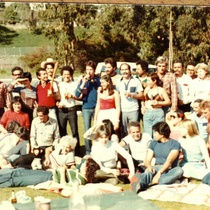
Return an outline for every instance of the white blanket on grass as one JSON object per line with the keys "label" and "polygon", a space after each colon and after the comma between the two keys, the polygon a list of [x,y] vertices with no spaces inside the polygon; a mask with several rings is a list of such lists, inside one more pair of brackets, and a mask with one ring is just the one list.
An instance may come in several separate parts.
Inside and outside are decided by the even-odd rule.
{"label": "white blanket on grass", "polygon": [[[123,191],[122,187],[113,185],[108,183],[87,183],[89,184],[79,186],[79,190],[83,195],[87,195],[94,192],[109,193],[114,193]],[[72,195],[73,189],[72,187],[56,183],[52,181],[48,181],[35,185],[27,186],[34,189],[43,189],[48,190],[53,192],[58,193],[65,197],[69,197]]]}
{"label": "white blanket on grass", "polygon": [[159,185],[153,186],[149,188],[145,191],[140,192],[138,195],[144,199],[154,200],[165,201],[178,202],[190,204],[210,206],[210,186],[205,184],[185,183],[180,183],[182,184],[163,185]]}

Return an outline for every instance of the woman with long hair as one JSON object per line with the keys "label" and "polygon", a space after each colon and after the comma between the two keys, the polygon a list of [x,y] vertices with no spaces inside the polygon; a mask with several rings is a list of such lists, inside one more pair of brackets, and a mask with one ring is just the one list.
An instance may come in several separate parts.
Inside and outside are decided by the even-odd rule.
{"label": "woman with long hair", "polygon": [[141,105],[141,109],[143,116],[143,121],[144,131],[152,136],[153,132],[152,131],[152,126],[158,122],[164,121],[164,112],[162,108],[162,107],[167,106],[171,104],[171,102],[167,93],[165,89],[163,89],[162,84],[163,84],[159,77],[156,73],[152,73],[148,75],[147,80],[147,86],[144,91],[144,101],[142,101]]}
{"label": "woman with long hair", "polygon": [[109,75],[104,75],[100,78],[101,88],[99,88],[97,98],[97,102],[95,110],[94,122],[96,123],[100,123],[101,122],[105,119],[109,118],[112,122],[114,126],[114,131],[118,130],[119,126],[120,116],[120,97],[118,93],[114,88],[112,81],[112,80]]}
{"label": "woman with long hair", "polygon": [[210,168],[210,161],[205,141],[199,134],[197,129],[196,126],[195,122],[189,119],[184,119],[179,123],[180,131],[182,136],[178,140],[182,147],[183,159],[180,163],[180,165],[184,171],[184,176],[188,178],[193,178],[200,179],[200,180],[209,172]]}
{"label": "woman with long hair", "polygon": [[19,123],[21,127],[24,127],[29,130],[30,126],[30,122],[28,114],[22,111],[24,106],[24,102],[22,100],[19,96],[15,96],[12,100],[11,103],[10,110],[7,110],[3,115],[0,121],[0,131],[4,133],[8,133],[7,129],[8,125],[11,121],[15,121]]}

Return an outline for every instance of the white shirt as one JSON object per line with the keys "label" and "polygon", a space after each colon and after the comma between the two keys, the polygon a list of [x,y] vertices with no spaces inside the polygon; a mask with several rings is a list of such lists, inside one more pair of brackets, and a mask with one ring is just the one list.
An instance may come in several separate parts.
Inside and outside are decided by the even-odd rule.
{"label": "white shirt", "polygon": [[9,134],[5,134],[0,140],[0,156],[1,154],[4,158],[8,158],[12,155],[17,154],[23,155],[27,154],[27,147],[28,141],[26,141],[24,140],[18,143],[19,138],[16,134],[8,133]]}
{"label": "white shirt", "polygon": [[132,76],[131,76],[129,81],[127,85],[122,78],[116,82],[116,88],[120,95],[121,107],[121,111],[124,112],[130,112],[135,111],[139,109],[139,105],[138,100],[133,98],[129,98],[125,96],[125,92],[129,92],[133,94],[135,94],[139,93],[143,91],[143,88],[141,83],[139,79],[135,78]]}
{"label": "white shirt", "polygon": [[178,89],[178,96],[179,100],[182,100],[184,104],[187,104],[192,102],[193,98],[193,81],[191,77],[185,74],[184,74],[180,77],[176,77]]}
{"label": "white shirt", "polygon": [[210,96],[210,80],[207,79],[203,80],[199,79],[201,78],[197,78],[193,80],[193,94],[194,98],[193,102],[197,99],[199,99],[208,100]]}
{"label": "white shirt", "polygon": [[76,105],[75,101],[76,100],[72,98],[66,99],[65,97],[65,93],[70,93],[70,94],[75,96],[75,92],[77,87],[77,83],[73,81],[69,81],[71,82],[66,83],[68,82],[61,82],[59,83],[59,87],[60,91],[61,99],[60,103],[65,107],[68,108],[72,107]]}
{"label": "white shirt", "polygon": [[132,159],[129,153],[117,143],[110,140],[105,145],[98,141],[93,144],[91,150],[91,155],[94,160],[98,163],[102,171],[109,172],[109,169],[116,168],[116,153],[118,153],[128,161],[127,163],[130,171],[130,173],[134,173],[134,167]]}
{"label": "white shirt", "polygon": [[131,135],[128,135],[124,138],[121,140],[123,141],[129,146],[131,153],[132,157],[136,160],[140,161],[144,161],[146,156],[147,150],[149,145],[152,140],[151,136],[147,133],[142,133],[139,141],[135,141]]}

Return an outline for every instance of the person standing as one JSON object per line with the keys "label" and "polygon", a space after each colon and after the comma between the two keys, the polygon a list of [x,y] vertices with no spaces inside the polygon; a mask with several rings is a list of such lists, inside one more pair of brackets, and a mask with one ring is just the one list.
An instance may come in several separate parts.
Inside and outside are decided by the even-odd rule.
{"label": "person standing", "polygon": [[67,130],[67,123],[69,122],[72,134],[73,137],[77,139],[77,144],[75,149],[75,153],[78,157],[80,154],[80,142],[78,128],[78,121],[76,103],[76,99],[75,92],[77,87],[77,83],[73,81],[73,69],[69,66],[63,66],[61,70],[61,75],[63,79],[63,81],[59,83],[59,88],[61,97],[61,101],[57,102],[58,110],[58,121],[60,133],[61,138],[62,137],[68,135]]}
{"label": "person standing", "polygon": [[194,63],[191,63],[191,62],[187,64],[186,69],[186,74],[192,78],[193,79],[197,78],[197,72],[196,72]]}
{"label": "person standing", "polygon": [[122,128],[121,137],[123,137],[127,135],[127,124],[131,121],[137,121],[139,118],[139,105],[138,100],[141,100],[143,96],[143,88],[140,81],[131,74],[131,70],[130,66],[126,63],[122,63],[120,67],[121,74],[122,76],[120,80],[119,79],[116,85],[116,88],[120,95],[121,111],[121,115],[122,119],[121,124],[122,122]]}
{"label": "person standing", "polygon": [[175,74],[178,87],[178,109],[182,110],[184,112],[190,112],[191,108],[190,105],[192,101],[193,97],[193,82],[191,77],[185,74],[184,73],[184,65],[182,61],[176,61],[173,63],[173,67],[174,73]]}
{"label": "person standing", "polygon": [[96,125],[96,123],[100,123],[104,120],[109,118],[113,124],[115,132],[117,132],[119,128],[120,118],[120,99],[119,94],[116,90],[115,91],[113,86],[112,79],[107,75],[103,75],[105,76],[101,76],[100,83],[101,81],[101,87],[98,91],[96,108],[95,110],[94,121]]}
{"label": "person standing", "polygon": [[10,107],[11,101],[9,93],[7,89],[6,84],[0,81],[0,120],[5,111],[5,108],[9,109]]}
{"label": "person standing", "polygon": [[166,91],[171,101],[171,106],[166,106],[165,105],[164,110],[165,115],[170,109],[174,112],[177,108],[178,104],[178,89],[176,80],[175,75],[167,70],[168,64],[168,59],[164,56],[159,56],[156,60],[155,65],[156,63],[157,69],[157,71],[156,71],[159,77],[162,81],[163,83],[163,87]]}
{"label": "person standing", "polygon": [[15,66],[11,71],[12,77],[13,75],[13,79],[12,81],[8,86],[7,88],[9,93],[10,93],[11,97],[12,98],[16,96],[20,96],[20,90],[24,87],[23,84],[20,83],[20,81],[22,81],[20,78],[23,72],[23,69],[21,67],[17,66]]}
{"label": "person standing", "polygon": [[[96,64],[94,61],[90,60],[85,64],[86,66],[86,75],[84,75],[79,78],[79,83],[77,87],[76,92],[75,94],[77,98],[81,98],[83,102],[82,108],[82,112],[84,124],[85,132],[91,127],[91,121],[94,115],[96,103],[97,101],[97,90],[99,86],[100,88],[100,77],[96,76],[95,74]],[[85,144],[86,152],[87,156],[91,151],[91,141],[87,139],[85,139]]]}
{"label": "person standing", "polygon": [[37,105],[40,106],[45,106],[49,108],[49,116],[57,120],[56,111],[56,102],[60,100],[60,95],[58,87],[56,83],[48,80],[48,75],[46,70],[41,68],[39,68],[36,72],[37,77],[40,81],[38,85],[37,86]]}
{"label": "person standing", "polygon": [[[116,60],[112,59],[114,58],[108,57],[110,58],[106,58],[104,61],[105,65],[105,74],[111,77],[114,88],[116,87],[116,85],[117,81],[121,78],[120,73],[121,72],[117,72],[117,64]],[[103,75],[102,73],[101,77]]]}

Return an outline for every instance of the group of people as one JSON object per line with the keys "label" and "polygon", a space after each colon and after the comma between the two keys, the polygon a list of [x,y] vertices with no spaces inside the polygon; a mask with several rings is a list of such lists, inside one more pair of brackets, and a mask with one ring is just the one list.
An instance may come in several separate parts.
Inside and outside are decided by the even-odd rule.
{"label": "group of people", "polygon": [[[156,72],[148,73],[148,63],[140,59],[136,64],[136,75],[132,74],[131,67],[126,63],[122,63],[117,72],[117,62],[112,58],[104,59],[105,71],[99,75],[95,75],[96,63],[91,60],[85,63],[85,73],[79,77],[77,82],[73,79],[73,69],[69,66],[63,66],[60,71],[61,77],[55,77],[57,63],[51,57],[41,63],[41,67],[37,70],[36,75],[39,81],[35,88],[31,85],[32,77],[30,72],[25,72],[19,67],[14,67],[12,71],[13,81],[7,86],[1,82],[0,103],[0,132],[0,177],[6,177],[0,181],[0,186],[18,186],[23,185],[25,176],[39,176],[32,184],[52,179],[60,183],[72,183],[72,177],[77,177],[82,185],[87,182],[106,182],[114,184],[121,182],[130,182],[132,190],[137,193],[154,184],[169,184],[183,177],[199,179],[210,186],[210,161],[209,157],[210,139],[210,101],[208,101],[210,92],[210,80],[208,76],[208,66],[202,62],[196,65],[189,63],[184,72],[184,65],[182,61],[173,61],[173,71],[168,71],[168,59],[164,56],[159,56],[155,63],[157,67]],[[85,156],[81,155],[77,113],[77,100],[82,101],[82,114],[84,125]],[[72,137],[68,136],[67,127],[69,121]],[[9,180],[8,173],[13,173]],[[44,169],[45,171],[35,169]]]}

